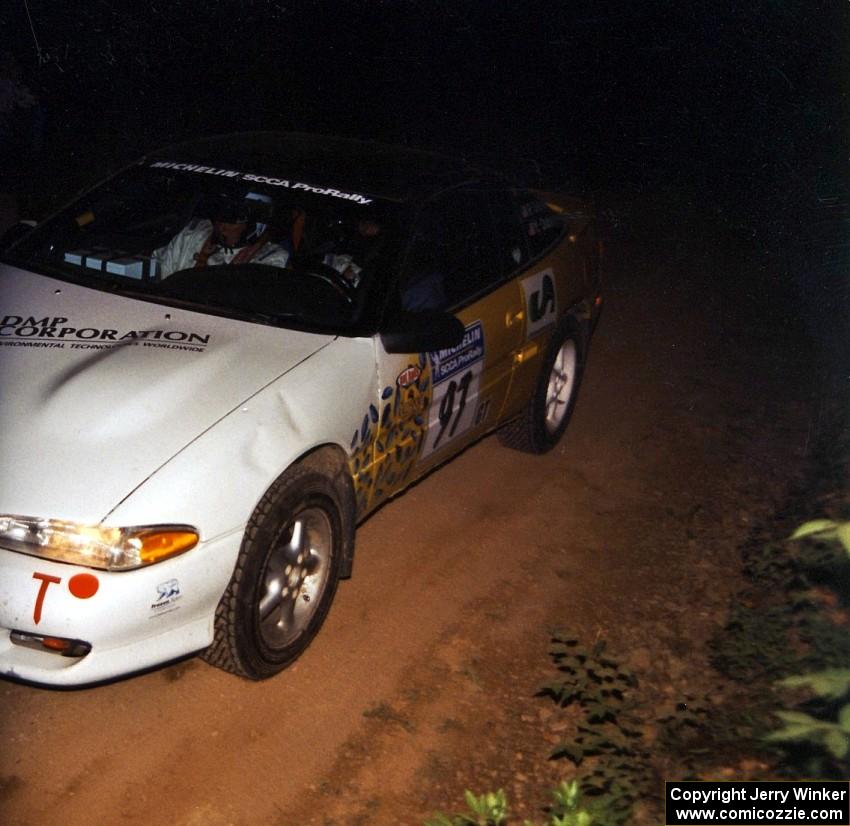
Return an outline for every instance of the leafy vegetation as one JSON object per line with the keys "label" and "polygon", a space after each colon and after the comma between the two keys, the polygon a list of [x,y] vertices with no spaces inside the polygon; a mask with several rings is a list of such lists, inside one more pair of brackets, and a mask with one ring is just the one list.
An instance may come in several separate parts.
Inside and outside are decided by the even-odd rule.
{"label": "leafy vegetation", "polygon": [[[539,688],[538,696],[551,698],[562,710],[574,706],[583,714],[575,737],[561,742],[550,753],[550,759],[567,759],[576,767],[585,768],[570,782],[564,781],[553,792],[554,804],[549,808],[550,826],[620,826],[628,821],[634,804],[651,793],[653,778],[649,765],[649,754],[643,743],[638,703],[629,694],[637,685],[637,679],[632,672],[606,653],[606,645],[603,640],[588,648],[574,635],[560,632],[553,635],[549,653],[559,677]],[[507,800],[503,791],[476,796],[468,789],[465,796],[468,812],[448,816],[438,813],[425,826],[488,826],[507,822],[508,812]]]}
{"label": "leafy vegetation", "polygon": [[[783,745],[786,750],[788,764],[802,776],[837,778],[847,775],[850,752],[850,668],[832,667],[811,673],[789,676],[779,682],[779,687],[785,690],[805,693],[794,708],[774,712],[784,725],[766,736],[766,741]],[[816,520],[803,525],[793,533],[791,540],[812,540],[825,541],[839,547],[844,553],[845,570],[850,557],[850,522],[836,522],[829,520]],[[846,645],[849,636],[844,628],[833,625],[835,636]],[[847,662],[848,658],[840,650],[838,662]],[[836,597],[847,599],[848,593],[838,593]]]}
{"label": "leafy vegetation", "polygon": [[607,653],[605,641],[600,641],[588,650],[573,634],[557,633],[552,638],[549,653],[559,675],[558,679],[541,687],[538,695],[550,697],[561,709],[576,705],[584,717],[577,727],[577,736],[560,743],[550,752],[550,759],[567,758],[578,768],[589,758],[598,758],[590,767],[579,773],[577,779],[583,792],[597,799],[593,822],[604,826],[615,826],[627,822],[634,803],[649,793],[648,751],[643,743],[642,724],[638,702],[629,695],[639,685],[636,676]]}
{"label": "leafy vegetation", "polygon": [[[504,791],[490,792],[477,796],[467,789],[465,796],[465,801],[468,808],[467,812],[448,816],[438,813],[431,819],[426,822],[425,826],[497,826],[506,822],[509,813],[507,799]],[[598,826],[604,822],[589,808],[584,805],[580,784],[575,780],[570,782],[562,781],[552,793],[554,803],[550,808],[548,826]],[[522,826],[535,826],[531,821],[525,820]]]}
{"label": "leafy vegetation", "polygon": [[[606,651],[604,640],[587,648],[577,636],[563,631],[552,635],[549,653],[558,676],[541,686],[537,694],[578,715],[574,735],[557,744],[548,757],[572,762],[575,776],[555,789],[547,826],[621,826],[632,821],[635,804],[656,795],[660,784],[657,755],[659,750],[674,758],[684,777],[698,778],[724,756],[756,755],[754,764],[780,777],[846,778],[850,753],[850,669],[841,666],[850,661],[847,604],[850,600],[850,522],[818,520],[803,524],[786,542],[754,545],[746,554],[745,571],[751,586],[734,602],[729,621],[714,643],[713,664],[723,675],[742,686],[742,693],[724,703],[710,697],[686,696],[673,713],[660,717],[636,698],[637,676]],[[497,826],[508,822],[509,806],[505,792],[501,790],[477,795],[466,791],[467,811],[453,815],[436,814],[425,826]],[[654,756],[644,738],[647,728],[655,729]]]}
{"label": "leafy vegetation", "polygon": [[850,589],[850,566],[843,543],[850,535],[828,519],[802,525],[790,538],[794,541],[755,544],[746,551],[745,574],[751,584],[734,603],[727,625],[713,643],[713,664],[725,676],[743,683],[768,679],[777,680],[795,673],[813,671],[850,661],[850,635],[845,627],[847,620],[843,607]]}

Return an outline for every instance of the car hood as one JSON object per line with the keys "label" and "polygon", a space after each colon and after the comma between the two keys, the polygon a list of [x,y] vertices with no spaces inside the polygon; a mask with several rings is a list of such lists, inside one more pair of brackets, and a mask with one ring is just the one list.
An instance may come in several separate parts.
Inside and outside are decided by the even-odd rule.
{"label": "car hood", "polygon": [[331,342],[332,336],[293,331],[179,309],[107,293],[9,267],[0,267],[0,512],[97,523],[157,469],[198,436],[262,388]]}

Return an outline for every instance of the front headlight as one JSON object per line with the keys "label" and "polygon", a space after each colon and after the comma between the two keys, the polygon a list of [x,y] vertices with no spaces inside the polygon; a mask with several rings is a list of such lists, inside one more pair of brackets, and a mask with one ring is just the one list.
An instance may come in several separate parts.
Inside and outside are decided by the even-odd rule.
{"label": "front headlight", "polygon": [[158,562],[190,550],[199,542],[199,535],[196,529],[183,525],[163,525],[117,528],[100,525],[84,525],[66,521],[11,515],[0,515],[0,547],[39,557],[106,570],[119,571],[137,568]]}

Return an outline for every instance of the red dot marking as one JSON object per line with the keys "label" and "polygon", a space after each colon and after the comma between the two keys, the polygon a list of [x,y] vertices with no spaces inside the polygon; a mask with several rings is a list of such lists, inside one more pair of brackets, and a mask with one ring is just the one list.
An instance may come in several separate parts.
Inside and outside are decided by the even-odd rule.
{"label": "red dot marking", "polygon": [[69,589],[72,595],[80,599],[87,599],[95,595],[99,588],[99,580],[93,575],[85,573],[73,575],[68,582]]}

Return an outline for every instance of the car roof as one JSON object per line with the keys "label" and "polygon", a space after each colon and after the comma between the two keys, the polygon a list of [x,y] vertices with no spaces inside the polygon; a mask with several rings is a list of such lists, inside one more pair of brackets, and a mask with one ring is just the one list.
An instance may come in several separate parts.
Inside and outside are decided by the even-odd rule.
{"label": "car roof", "polygon": [[397,202],[416,202],[448,188],[468,182],[496,182],[500,176],[473,163],[434,152],[370,141],[293,132],[251,132],[215,136],[173,145],[149,155],[148,159],[202,164],[250,173],[302,181],[313,186],[335,187]]}

